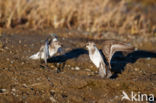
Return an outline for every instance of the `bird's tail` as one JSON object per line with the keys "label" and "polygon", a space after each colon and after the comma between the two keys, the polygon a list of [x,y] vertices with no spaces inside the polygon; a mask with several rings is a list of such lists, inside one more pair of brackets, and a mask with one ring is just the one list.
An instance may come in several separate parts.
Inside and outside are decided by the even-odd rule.
{"label": "bird's tail", "polygon": [[32,55],[33,56],[28,57],[31,59],[35,59],[34,60],[40,59],[40,56],[38,51],[37,53]]}

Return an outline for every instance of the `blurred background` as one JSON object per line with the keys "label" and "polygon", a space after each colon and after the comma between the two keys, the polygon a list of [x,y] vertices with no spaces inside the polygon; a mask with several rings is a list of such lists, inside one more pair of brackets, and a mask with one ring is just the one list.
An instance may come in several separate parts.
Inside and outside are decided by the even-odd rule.
{"label": "blurred background", "polygon": [[154,0],[0,0],[0,28],[13,28],[20,27],[37,29],[40,28],[42,29],[47,27],[60,28],[74,29],[87,31],[89,32],[93,32],[112,31],[116,32],[120,34],[126,34],[124,33],[134,34],[149,35],[156,36],[156,1]]}

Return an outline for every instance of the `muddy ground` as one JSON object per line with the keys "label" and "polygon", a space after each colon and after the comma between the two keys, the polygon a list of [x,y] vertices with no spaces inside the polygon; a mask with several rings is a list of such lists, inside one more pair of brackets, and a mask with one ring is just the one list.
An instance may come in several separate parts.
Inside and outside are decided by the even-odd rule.
{"label": "muddy ground", "polygon": [[[103,33],[102,39],[93,39],[95,35],[89,35],[85,32],[70,31],[66,30],[60,32],[59,30],[43,30],[36,31],[16,29],[10,30],[3,30],[2,36],[1,34],[0,39],[0,103],[52,103],[107,103],[126,103],[131,101],[123,100],[122,102],[121,99],[122,91],[125,91],[129,96],[132,90],[133,91],[138,94],[152,94],[156,95],[156,37],[143,37],[140,35],[120,35],[113,33]],[[92,41],[96,42],[97,46],[101,49],[102,44],[105,39],[116,39],[121,41],[125,41],[130,43],[136,47],[135,51],[126,55],[123,53],[119,52],[114,55],[112,62],[112,71],[114,74],[111,79],[101,79],[98,74],[98,70],[96,68],[89,59],[87,50],[83,47],[87,41]],[[64,54],[56,56],[50,59],[48,65],[51,68],[44,68],[43,64],[37,61],[30,60],[27,58],[39,50],[41,44],[43,44],[49,33],[53,33],[51,32],[59,34],[59,40],[62,41],[65,55]],[[57,73],[57,70],[59,66],[59,62],[61,62],[62,70],[61,72]]]}

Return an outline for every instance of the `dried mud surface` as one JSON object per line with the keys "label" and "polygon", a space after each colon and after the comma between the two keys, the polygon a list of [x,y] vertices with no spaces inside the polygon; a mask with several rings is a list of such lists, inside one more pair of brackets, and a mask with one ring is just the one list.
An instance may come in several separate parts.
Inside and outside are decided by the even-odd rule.
{"label": "dried mud surface", "polygon": [[[66,56],[56,56],[50,60],[48,64],[50,68],[44,68],[40,62],[41,61],[32,61],[27,58],[39,50],[40,46],[46,38],[49,31],[34,31],[34,32],[26,30],[4,30],[0,38],[0,103],[14,103],[12,102],[21,103],[74,103],[126,103],[129,101],[121,101],[121,96],[123,90],[128,93],[132,92],[131,91],[150,94],[156,94],[156,41],[155,37],[144,38],[144,37],[117,35],[112,33],[108,35],[104,34],[103,38],[107,39],[116,38],[119,40],[129,42],[135,46],[137,50],[125,56],[121,52],[116,53],[112,60],[112,64],[114,75],[113,79],[102,79],[97,75],[97,70],[94,66],[89,59],[88,54],[84,47],[85,43],[90,40],[95,41],[98,47],[102,47],[103,39],[97,40],[92,39],[88,36],[83,36],[86,38],[82,38],[82,35],[87,35],[84,33],[80,33],[72,31],[61,32],[59,31],[55,31],[59,36],[63,44]],[[61,65],[65,64],[63,69],[61,72],[57,73],[58,64],[57,61],[63,62]]]}

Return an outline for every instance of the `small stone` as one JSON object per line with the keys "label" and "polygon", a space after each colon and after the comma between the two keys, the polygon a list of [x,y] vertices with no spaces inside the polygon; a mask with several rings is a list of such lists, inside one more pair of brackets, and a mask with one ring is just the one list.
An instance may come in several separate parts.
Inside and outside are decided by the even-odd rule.
{"label": "small stone", "polygon": [[51,96],[54,96],[55,92],[55,90],[51,90],[50,92]]}
{"label": "small stone", "polygon": [[151,60],[151,57],[148,57],[147,60]]}
{"label": "small stone", "polygon": [[54,66],[52,65],[49,66],[52,68],[54,68]]}
{"label": "small stone", "polygon": [[138,71],[138,68],[133,69],[136,71]]}
{"label": "small stone", "polygon": [[15,63],[13,62],[15,61],[11,61],[11,64]]}
{"label": "small stone", "polygon": [[148,67],[152,66],[149,64],[148,64],[147,63]]}
{"label": "small stone", "polygon": [[80,67],[75,67],[75,70],[80,70]]}
{"label": "small stone", "polygon": [[28,86],[25,84],[23,84],[23,87],[27,88]]}
{"label": "small stone", "polygon": [[97,74],[100,72],[96,71],[94,72]]}
{"label": "small stone", "polygon": [[139,50],[137,49],[139,48],[135,48],[135,51]]}
{"label": "small stone", "polygon": [[71,70],[74,70],[74,67],[71,67]]}
{"label": "small stone", "polygon": [[121,85],[118,83],[115,85],[118,87]]}
{"label": "small stone", "polygon": [[119,96],[115,96],[115,99],[119,98]]}
{"label": "small stone", "polygon": [[7,50],[9,49],[7,46],[3,47]]}
{"label": "small stone", "polygon": [[92,70],[88,69],[84,69],[89,72]]}
{"label": "small stone", "polygon": [[6,89],[0,89],[0,93],[3,93],[7,91]]}
{"label": "small stone", "polygon": [[16,92],[16,89],[14,88],[13,87],[12,92]]}
{"label": "small stone", "polygon": [[12,92],[11,93],[14,97],[16,94]]}
{"label": "small stone", "polygon": [[24,65],[24,62],[23,62],[20,64]]}
{"label": "small stone", "polygon": [[55,98],[54,100],[54,97],[50,97],[50,100],[55,103],[57,102]]}
{"label": "small stone", "polygon": [[39,81],[42,79],[40,78],[35,79],[38,81]]}
{"label": "small stone", "polygon": [[19,40],[19,44],[21,44],[21,40]]}

